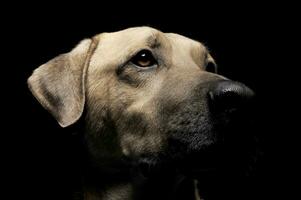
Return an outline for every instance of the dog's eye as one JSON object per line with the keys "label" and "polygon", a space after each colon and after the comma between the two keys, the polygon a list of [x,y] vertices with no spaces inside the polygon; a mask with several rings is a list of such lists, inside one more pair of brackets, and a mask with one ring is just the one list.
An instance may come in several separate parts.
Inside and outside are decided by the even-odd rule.
{"label": "dog's eye", "polygon": [[217,67],[216,66],[213,62],[209,62],[206,67],[206,71],[213,73],[217,73]]}
{"label": "dog's eye", "polygon": [[140,67],[150,67],[156,64],[156,61],[152,54],[149,50],[142,50],[136,54],[131,60],[132,63]]}

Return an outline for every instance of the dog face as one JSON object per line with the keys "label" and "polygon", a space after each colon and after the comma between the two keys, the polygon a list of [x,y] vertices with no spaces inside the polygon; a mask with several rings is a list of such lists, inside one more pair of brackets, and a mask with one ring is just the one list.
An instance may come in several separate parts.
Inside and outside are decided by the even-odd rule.
{"label": "dog face", "polygon": [[60,56],[38,68],[29,79],[28,83],[32,92],[46,109],[51,112],[63,127],[68,126],[76,122],[80,117],[84,117],[86,143],[93,158],[99,165],[108,165],[120,162],[126,158],[132,160],[154,160],[161,158],[168,160],[177,160],[190,154],[201,152],[222,140],[218,132],[217,124],[223,124],[229,113],[238,108],[244,101],[252,96],[252,91],[242,84],[233,82],[215,73],[216,67],[213,59],[206,48],[201,43],[176,34],[166,33],[147,27],[138,27],[112,33],[104,33],[96,36],[90,40],[84,40],[74,49],[70,53]]}

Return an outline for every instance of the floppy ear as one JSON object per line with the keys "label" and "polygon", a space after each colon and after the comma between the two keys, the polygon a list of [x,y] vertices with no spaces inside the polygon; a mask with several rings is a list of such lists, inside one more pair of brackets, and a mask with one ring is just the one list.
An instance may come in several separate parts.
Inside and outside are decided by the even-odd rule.
{"label": "floppy ear", "polygon": [[97,45],[95,41],[90,39],[85,39],[78,44],[70,53],[62,54],[37,68],[29,78],[27,82],[32,93],[41,104],[46,109],[50,112],[62,127],[66,127],[74,123],[79,119],[83,112],[85,100],[85,77],[89,61]]}

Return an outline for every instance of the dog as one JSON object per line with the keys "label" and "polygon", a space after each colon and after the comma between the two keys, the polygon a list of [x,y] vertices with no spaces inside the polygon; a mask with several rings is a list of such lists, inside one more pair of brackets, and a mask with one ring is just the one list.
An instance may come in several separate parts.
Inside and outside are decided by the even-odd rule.
{"label": "dog", "polygon": [[[217,74],[217,65],[207,49],[202,43],[174,33],[165,33],[150,27],[135,27],[116,32],[99,34],[90,39],[83,39],[70,53],[63,54],[38,67],[28,79],[29,89],[40,103],[57,121],[63,127],[69,127],[81,121],[81,128],[90,168],[83,183],[83,196],[84,200],[153,199],[201,199],[197,187],[197,182],[190,174],[194,171],[211,168],[212,158],[223,157],[219,147],[223,146],[226,136],[222,134],[222,128],[226,127],[232,116],[246,108],[254,95],[253,91],[242,83],[232,81],[221,75]],[[185,182],[188,189],[184,191],[181,186]]]}

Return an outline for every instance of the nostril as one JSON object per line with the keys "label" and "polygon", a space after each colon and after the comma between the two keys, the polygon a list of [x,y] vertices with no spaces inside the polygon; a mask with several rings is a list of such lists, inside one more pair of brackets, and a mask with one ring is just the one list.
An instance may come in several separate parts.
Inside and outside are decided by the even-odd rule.
{"label": "nostril", "polygon": [[228,110],[237,109],[244,106],[250,102],[254,95],[254,92],[249,88],[243,84],[238,82],[230,81],[221,81],[219,82],[213,86],[213,88],[209,93],[209,98],[211,103],[211,107],[218,110],[224,111]]}

